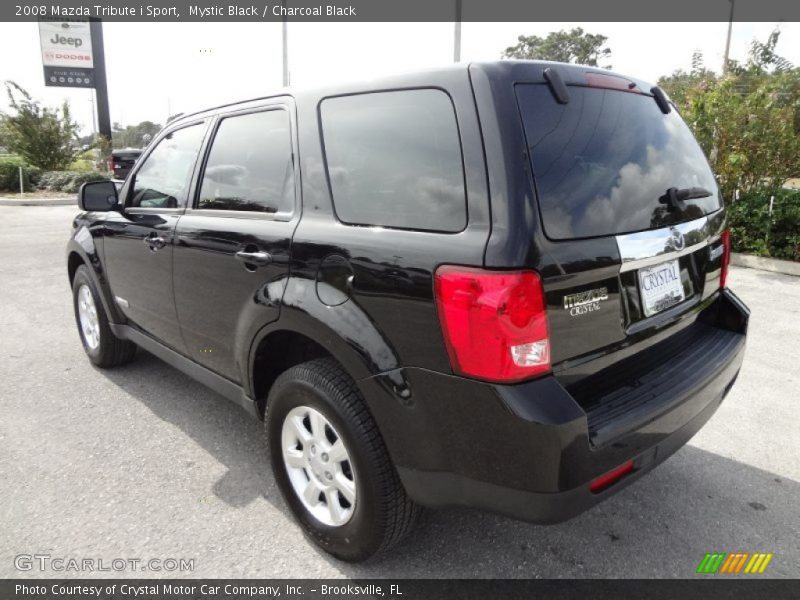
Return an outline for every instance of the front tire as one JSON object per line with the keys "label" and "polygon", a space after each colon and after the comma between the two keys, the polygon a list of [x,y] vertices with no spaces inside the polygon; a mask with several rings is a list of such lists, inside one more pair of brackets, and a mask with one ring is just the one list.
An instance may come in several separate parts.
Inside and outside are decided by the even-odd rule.
{"label": "front tire", "polygon": [[407,496],[389,456],[382,438],[354,383],[333,359],[314,360],[292,367],[278,377],[269,394],[265,419],[265,427],[274,475],[285,500],[308,537],[328,553],[348,562],[363,561],[394,546],[410,531],[418,518],[421,509]]}
{"label": "front tire", "polygon": [[117,338],[110,329],[109,322],[98,292],[86,266],[82,265],[76,270],[72,286],[74,311],[80,337],[85,351],[92,363],[101,368],[108,368],[121,365],[131,361],[134,357],[136,352],[136,345],[131,342]]}

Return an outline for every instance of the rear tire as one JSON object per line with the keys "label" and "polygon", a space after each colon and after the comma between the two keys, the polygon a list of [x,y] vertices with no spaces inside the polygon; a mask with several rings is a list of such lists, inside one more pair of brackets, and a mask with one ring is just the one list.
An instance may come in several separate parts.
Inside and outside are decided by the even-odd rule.
{"label": "rear tire", "polygon": [[317,359],[292,367],[279,376],[270,390],[265,417],[265,427],[274,475],[284,498],[307,536],[322,549],[340,559],[349,562],[363,561],[394,546],[411,530],[418,519],[421,509],[407,496],[378,429],[355,384],[333,359]]}
{"label": "rear tire", "polygon": [[129,362],[134,358],[137,346],[131,342],[117,338],[110,329],[109,322],[98,292],[86,266],[82,265],[77,268],[72,284],[74,311],[80,337],[85,351],[91,362],[98,367],[107,368],[118,366]]}

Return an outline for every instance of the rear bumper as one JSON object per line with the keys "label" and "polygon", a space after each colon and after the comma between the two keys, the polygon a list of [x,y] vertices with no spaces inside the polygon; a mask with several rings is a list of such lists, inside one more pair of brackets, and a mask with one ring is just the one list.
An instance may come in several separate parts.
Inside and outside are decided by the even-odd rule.
{"label": "rear bumper", "polygon": [[[665,392],[664,380],[657,380],[658,371],[640,387],[641,393],[626,396],[626,404],[599,419],[552,376],[513,386],[491,385],[418,369],[406,369],[362,382],[364,394],[384,394],[382,403],[370,402],[409,495],[422,504],[432,506],[463,505],[493,511],[533,522],[552,523],[569,519],[627,486],[678,450],[710,419],[736,380],[743,359],[749,310],[727,289],[697,317],[696,327],[719,343],[705,345],[705,356],[682,356],[691,361],[690,376],[678,377],[674,369],[663,366],[663,378],[675,378],[674,394]],[[633,471],[597,494],[588,490],[590,481],[632,459]],[[397,398],[399,389],[405,396],[399,405],[385,402],[387,393]],[[602,437],[591,425],[602,423]]]}

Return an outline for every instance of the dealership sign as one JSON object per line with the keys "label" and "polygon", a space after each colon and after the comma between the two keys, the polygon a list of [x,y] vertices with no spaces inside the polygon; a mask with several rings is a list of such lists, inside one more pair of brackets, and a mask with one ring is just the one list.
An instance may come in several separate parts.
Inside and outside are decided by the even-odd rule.
{"label": "dealership sign", "polygon": [[44,71],[45,85],[50,86],[73,87],[94,87],[94,69],[90,25],[88,21],[39,21],[40,41]]}

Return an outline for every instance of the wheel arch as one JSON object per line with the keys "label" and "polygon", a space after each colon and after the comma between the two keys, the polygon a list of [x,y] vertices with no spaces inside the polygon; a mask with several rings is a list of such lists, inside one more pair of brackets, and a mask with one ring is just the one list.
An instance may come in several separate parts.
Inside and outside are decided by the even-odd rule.
{"label": "wheel arch", "polygon": [[71,286],[74,279],[77,269],[82,265],[87,265],[84,259],[78,252],[73,250],[69,252],[67,261],[68,269],[68,278]]}
{"label": "wheel arch", "polygon": [[103,307],[111,323],[124,323],[125,319],[118,310],[116,305],[113,301],[113,295],[94,244],[91,240],[82,245],[74,237],[67,244],[67,267],[70,286],[72,286],[76,272],[80,266],[85,265],[88,269],[89,275],[99,293]]}
{"label": "wheel arch", "polygon": [[252,342],[248,360],[248,373],[245,380],[249,387],[246,391],[257,403],[261,415],[263,416],[267,395],[272,384],[280,373],[297,364],[316,358],[329,357],[336,361],[355,382],[373,374],[366,360],[354,347],[325,324],[318,321],[308,314],[296,309],[283,307],[280,319],[262,328]]}

